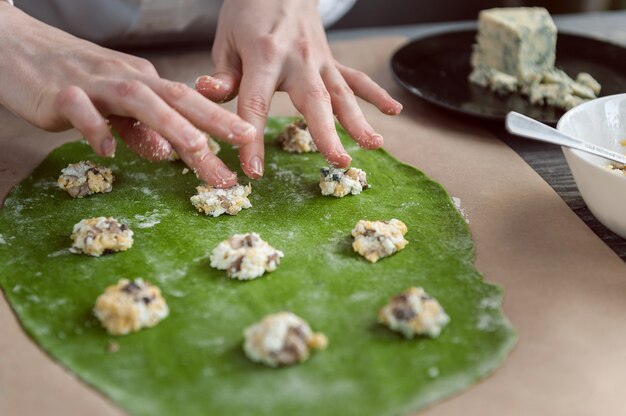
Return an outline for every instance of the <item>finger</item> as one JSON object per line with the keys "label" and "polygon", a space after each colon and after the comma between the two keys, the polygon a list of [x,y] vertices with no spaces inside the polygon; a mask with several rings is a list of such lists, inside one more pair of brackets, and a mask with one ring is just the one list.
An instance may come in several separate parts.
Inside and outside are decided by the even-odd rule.
{"label": "finger", "polygon": [[105,120],[91,101],[85,91],[76,86],[70,86],[58,92],[56,96],[56,102],[59,114],[75,127],[79,131],[83,134],[85,138],[98,156],[110,157],[114,156],[116,145],[115,141]]}
{"label": "finger", "polygon": [[322,77],[326,86],[330,93],[332,108],[341,124],[351,137],[362,147],[366,149],[376,149],[383,145],[383,137],[374,130],[365,118],[361,109],[358,104],[353,92],[347,84],[339,72],[333,67],[322,72]]}
{"label": "finger", "polygon": [[319,75],[315,74],[309,74],[306,78],[294,85],[288,85],[287,90],[295,106],[303,115],[306,121],[311,134],[317,147],[331,165],[342,168],[350,166],[351,158],[346,152],[337,134],[332,109],[330,96]]}
{"label": "finger", "polygon": [[130,81],[119,81],[115,84],[107,87],[103,93],[104,101],[112,114],[132,117],[143,122],[166,138],[178,153],[183,161],[196,172],[201,179],[214,186],[223,187],[233,186],[236,182],[236,175],[231,171],[214,155],[210,152],[205,135],[159,97],[154,91],[144,84],[135,80]]}
{"label": "finger", "polygon": [[358,96],[377,107],[382,112],[389,115],[396,115],[400,113],[403,107],[401,103],[392,98],[387,92],[363,72],[341,65],[337,64],[337,68],[345,80],[348,85],[354,92]]}
{"label": "finger", "polygon": [[275,90],[278,78],[278,72],[272,69],[256,66],[252,62],[249,68],[244,68],[243,74],[239,91],[238,106],[238,114],[245,120],[251,123],[255,128],[257,132],[256,137],[254,141],[240,148],[239,153],[242,169],[247,176],[253,179],[257,179],[263,176],[264,168],[264,129],[271,99]]}
{"label": "finger", "polygon": [[256,133],[254,127],[249,123],[243,120],[237,115],[206,99],[200,94],[182,83],[159,79],[146,79],[146,84],[179,113],[200,129],[221,140],[234,145],[242,146],[253,141]]}
{"label": "finger", "polygon": [[115,116],[109,116],[109,123],[117,130],[121,137],[129,148],[142,157],[151,161],[158,161],[165,160],[172,154],[172,147],[168,141],[160,134],[143,123],[132,118]]}

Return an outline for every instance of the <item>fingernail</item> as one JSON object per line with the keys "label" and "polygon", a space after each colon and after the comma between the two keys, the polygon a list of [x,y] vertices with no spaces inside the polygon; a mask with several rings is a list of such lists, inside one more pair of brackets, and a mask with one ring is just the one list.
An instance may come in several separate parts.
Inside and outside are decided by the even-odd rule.
{"label": "fingernail", "polygon": [[223,182],[225,182],[234,178],[236,178],[236,174],[232,172],[227,168],[222,166],[218,168],[216,172],[216,176]]}
{"label": "fingernail", "polygon": [[263,163],[260,157],[258,156],[254,156],[250,161],[250,168],[252,173],[259,176],[263,176],[264,169],[263,167]]}
{"label": "fingernail", "polygon": [[253,131],[254,127],[250,124],[246,122],[238,121],[233,123],[232,128],[232,132],[233,134],[239,136],[243,136]]}
{"label": "fingernail", "polygon": [[102,153],[106,156],[114,157],[115,147],[115,141],[113,137],[107,137],[102,141],[101,146]]}

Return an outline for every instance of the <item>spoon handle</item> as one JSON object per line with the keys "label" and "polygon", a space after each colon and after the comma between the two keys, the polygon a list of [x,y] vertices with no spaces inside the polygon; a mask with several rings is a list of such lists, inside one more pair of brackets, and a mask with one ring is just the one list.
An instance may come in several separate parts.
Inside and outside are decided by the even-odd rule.
{"label": "spoon handle", "polygon": [[568,135],[526,116],[516,112],[509,112],[506,117],[506,128],[508,132],[523,137],[576,149],[602,157],[622,164],[626,164],[626,156],[600,146],[595,145]]}

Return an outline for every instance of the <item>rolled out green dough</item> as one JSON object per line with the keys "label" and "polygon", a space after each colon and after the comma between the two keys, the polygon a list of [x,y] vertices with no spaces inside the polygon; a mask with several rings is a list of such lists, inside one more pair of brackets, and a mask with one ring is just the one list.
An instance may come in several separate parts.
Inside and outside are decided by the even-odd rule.
{"label": "rolled out green dough", "polygon": [[[267,131],[267,171],[263,180],[253,183],[252,208],[231,217],[212,218],[196,213],[189,200],[199,180],[192,174],[183,175],[181,162],[152,164],[137,157],[120,144],[115,160],[98,160],[84,142],[69,143],[53,151],[34,173],[10,193],[0,214],[0,284],[26,331],[55,359],[130,413],[142,415],[395,415],[408,413],[465,388],[497,368],[512,347],[516,336],[501,310],[502,289],[484,282],[473,266],[473,245],[466,223],[455,209],[446,190],[419,171],[401,163],[383,151],[362,151],[342,133],[342,138],[353,158],[353,166],[366,170],[372,188],[359,195],[342,198],[322,197],[317,184],[324,161],[320,154],[293,155],[281,152],[271,140],[288,120],[271,119]],[[272,370],[247,360],[242,351],[242,330],[265,315],[282,310],[292,311],[329,336],[329,348],[312,356],[304,365]],[[170,316],[155,328],[115,339],[120,351],[107,352],[108,336],[90,312],[95,300],[105,287],[123,278],[143,278],[160,286],[171,310]],[[452,319],[439,338],[407,340],[376,323],[377,312],[389,297],[411,286],[420,286],[438,299]],[[286,254],[278,270],[251,282],[234,281],[209,266],[209,254],[216,244],[234,234],[254,231]],[[71,227],[82,218],[110,215],[128,223],[135,232],[135,244],[129,251],[96,258],[69,253]],[[352,251],[350,232],[357,220],[399,218],[407,224],[409,245],[402,251],[373,265]],[[111,167],[117,176],[112,193],[74,200],[58,188],[55,182],[63,166],[87,158]],[[232,168],[237,165],[236,151],[226,148],[221,155]]]}

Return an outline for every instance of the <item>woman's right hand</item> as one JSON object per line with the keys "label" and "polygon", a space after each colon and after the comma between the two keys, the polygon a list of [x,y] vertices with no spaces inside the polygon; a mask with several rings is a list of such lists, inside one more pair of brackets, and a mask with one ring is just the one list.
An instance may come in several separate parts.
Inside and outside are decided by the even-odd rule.
{"label": "woman's right hand", "polygon": [[[229,187],[236,184],[238,178],[220,159],[209,150],[203,131],[231,144],[242,146],[254,140],[256,133],[254,127],[234,114],[207,100],[197,92],[183,84],[160,78],[152,64],[147,60],[104,48],[77,38],[34,19],[4,2],[0,2],[0,103],[32,124],[49,131],[62,131],[74,127],[81,132],[97,154],[101,156],[114,156],[115,142],[105,118],[117,129],[128,146],[142,156],[151,160],[161,160],[169,156],[173,148],[201,179],[214,186]],[[138,128],[137,120],[153,129]]]}

